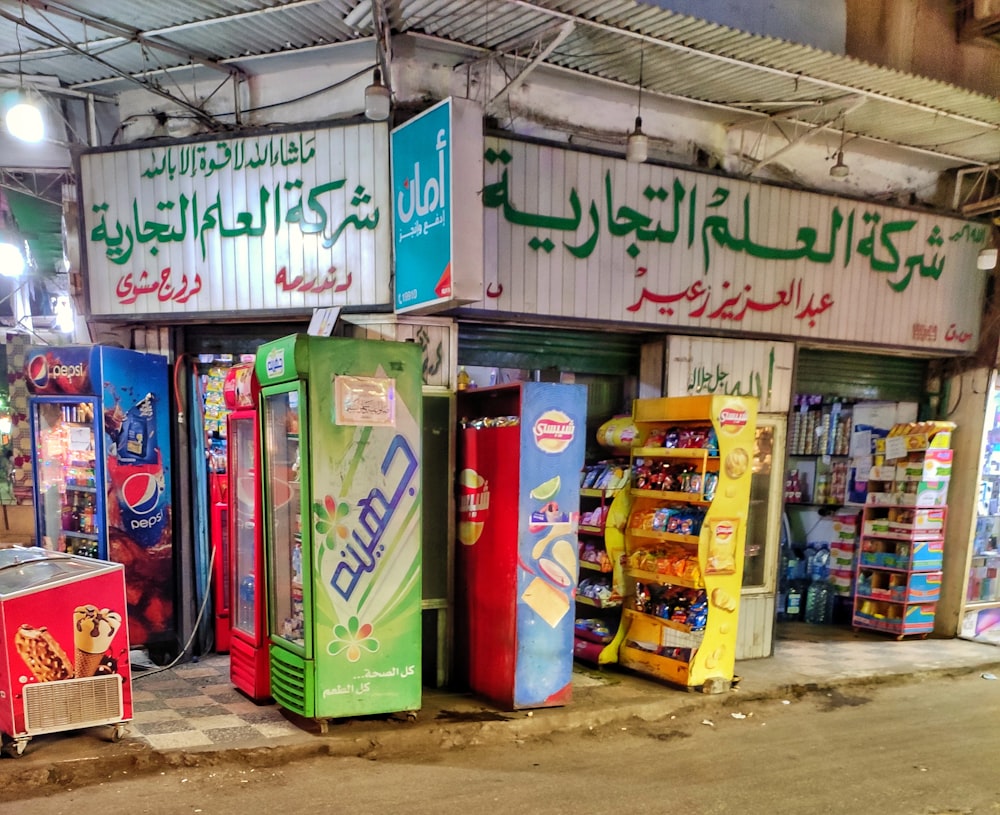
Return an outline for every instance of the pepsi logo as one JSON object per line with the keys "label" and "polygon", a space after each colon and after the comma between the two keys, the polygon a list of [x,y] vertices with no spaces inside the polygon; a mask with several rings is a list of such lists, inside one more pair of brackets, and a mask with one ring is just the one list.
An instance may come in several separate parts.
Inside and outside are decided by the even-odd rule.
{"label": "pepsi logo", "polygon": [[154,511],[158,505],[162,489],[158,480],[152,473],[138,473],[130,476],[123,482],[121,489],[121,499],[131,511],[138,515],[145,515]]}
{"label": "pepsi logo", "polygon": [[47,360],[44,355],[39,354],[34,356],[29,359],[26,365],[28,379],[36,388],[45,388],[48,384],[49,376],[49,372]]}

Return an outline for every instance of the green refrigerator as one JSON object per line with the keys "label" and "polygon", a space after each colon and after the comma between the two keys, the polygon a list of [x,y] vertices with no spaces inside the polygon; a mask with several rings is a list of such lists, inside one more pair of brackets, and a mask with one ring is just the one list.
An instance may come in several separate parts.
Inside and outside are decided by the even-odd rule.
{"label": "green refrigerator", "polygon": [[263,514],[272,696],[285,709],[321,722],[341,717],[418,710],[421,698],[421,416],[422,356],[417,344],[295,334],[260,346],[255,362],[260,392],[264,502]]}

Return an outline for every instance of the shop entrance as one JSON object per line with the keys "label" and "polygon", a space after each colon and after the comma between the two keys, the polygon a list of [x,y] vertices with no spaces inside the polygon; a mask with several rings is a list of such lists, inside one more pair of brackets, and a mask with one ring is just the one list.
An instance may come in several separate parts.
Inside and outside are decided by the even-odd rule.
{"label": "shop entrance", "polygon": [[894,424],[924,418],[928,359],[802,349],[798,355],[792,410],[789,419],[778,586],[776,639],[828,635],[851,628],[856,587],[855,581],[868,479],[877,439],[884,439]]}

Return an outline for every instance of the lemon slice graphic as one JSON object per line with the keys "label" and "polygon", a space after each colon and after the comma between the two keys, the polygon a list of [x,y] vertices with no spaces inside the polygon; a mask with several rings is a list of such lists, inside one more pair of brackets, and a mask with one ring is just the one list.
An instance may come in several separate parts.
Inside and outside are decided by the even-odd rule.
{"label": "lemon slice graphic", "polygon": [[536,486],[530,493],[531,498],[542,501],[547,501],[551,499],[558,493],[561,483],[560,476],[556,476]]}

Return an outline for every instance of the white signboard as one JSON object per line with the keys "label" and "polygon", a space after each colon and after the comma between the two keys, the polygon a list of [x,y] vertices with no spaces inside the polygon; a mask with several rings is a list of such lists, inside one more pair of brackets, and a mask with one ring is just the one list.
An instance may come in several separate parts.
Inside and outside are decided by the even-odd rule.
{"label": "white signboard", "polygon": [[985,225],[935,215],[668,168],[503,139],[488,138],[484,152],[485,298],[473,307],[501,313],[523,313],[681,328],[911,348],[933,353],[972,353],[978,344],[986,274],[976,268],[976,258],[988,235]]}
{"label": "white signboard", "polygon": [[93,316],[165,318],[202,314],[263,311],[311,312],[314,307],[390,304],[391,247],[387,125],[371,124],[87,153],[80,157],[83,230],[90,309]]}
{"label": "white signboard", "polygon": [[668,340],[669,357],[666,396],[730,395],[735,396],[751,396],[759,399],[759,413],[787,413],[790,405],[794,356],[794,344],[785,342],[714,339],[672,335]]}

